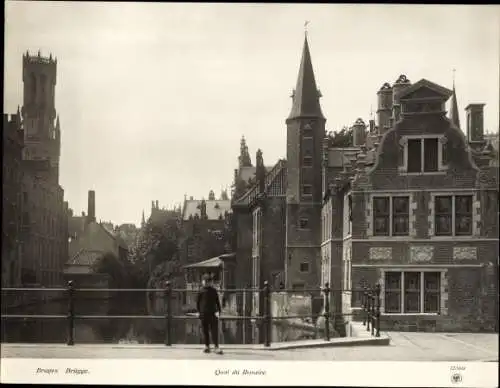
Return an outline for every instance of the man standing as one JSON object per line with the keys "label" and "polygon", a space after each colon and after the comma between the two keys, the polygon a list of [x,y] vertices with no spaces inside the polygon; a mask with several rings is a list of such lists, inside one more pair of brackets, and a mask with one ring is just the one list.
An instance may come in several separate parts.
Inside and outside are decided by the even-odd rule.
{"label": "man standing", "polygon": [[197,309],[202,326],[205,345],[204,353],[210,353],[210,335],[211,335],[216,354],[222,354],[222,352],[219,348],[218,337],[218,317],[221,312],[221,307],[217,290],[213,287],[211,278],[208,274],[204,274],[202,278],[202,287],[197,298]]}

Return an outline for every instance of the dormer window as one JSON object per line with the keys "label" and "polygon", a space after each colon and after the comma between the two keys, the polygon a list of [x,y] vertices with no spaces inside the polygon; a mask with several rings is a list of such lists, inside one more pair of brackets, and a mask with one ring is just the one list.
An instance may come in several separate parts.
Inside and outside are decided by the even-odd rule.
{"label": "dormer window", "polygon": [[420,174],[437,173],[446,169],[446,167],[443,163],[443,144],[446,142],[444,136],[440,135],[426,135],[422,136],[405,136],[401,138],[400,145],[402,149],[402,164],[399,171],[410,174]]}

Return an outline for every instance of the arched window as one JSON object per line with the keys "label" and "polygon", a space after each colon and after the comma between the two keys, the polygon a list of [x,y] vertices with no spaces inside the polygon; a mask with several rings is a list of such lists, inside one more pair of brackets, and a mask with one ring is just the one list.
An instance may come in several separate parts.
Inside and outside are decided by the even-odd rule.
{"label": "arched window", "polygon": [[37,82],[36,77],[34,73],[31,73],[30,79],[31,93],[31,98],[32,102],[35,102],[36,100],[37,86]]}

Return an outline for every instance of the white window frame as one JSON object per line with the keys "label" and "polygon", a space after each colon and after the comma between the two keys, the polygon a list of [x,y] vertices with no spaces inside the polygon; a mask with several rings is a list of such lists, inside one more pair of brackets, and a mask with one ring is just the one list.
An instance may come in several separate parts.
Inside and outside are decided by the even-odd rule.
{"label": "white window frame", "polygon": [[[411,213],[412,209],[411,205],[413,198],[412,193],[390,194],[379,194],[375,193],[371,195],[371,215],[372,233],[373,237],[382,238],[386,237],[387,238],[392,237],[396,238],[399,237],[403,238],[407,238],[412,236],[412,226]],[[404,197],[408,198],[408,234],[404,235],[393,235],[393,199],[398,197]],[[375,229],[375,225],[374,218],[375,220],[374,198],[381,198],[379,197],[389,198],[389,235],[377,235]]]}
{"label": "white window frame", "polygon": [[[476,201],[476,197],[475,193],[471,192],[459,192],[461,193],[453,192],[444,192],[440,193],[432,193],[431,196],[431,211],[432,223],[431,221],[432,228],[431,235],[432,237],[441,238],[459,237],[468,238],[477,235],[477,211],[475,205]],[[455,208],[455,200],[456,196],[470,196],[472,199],[472,223],[471,234],[465,235],[456,235],[455,226],[456,213]],[[452,231],[451,235],[436,235],[436,197],[452,197]]]}
{"label": "white window frame", "polygon": [[[400,173],[407,175],[429,175],[442,174],[446,171],[448,166],[443,164],[443,146],[446,142],[446,138],[445,135],[427,134],[429,135],[408,135],[402,136],[399,143],[403,148],[403,165],[398,168]],[[425,160],[424,139],[438,139],[438,162],[437,171],[424,171]],[[408,140],[421,140],[421,172],[408,172]]]}
{"label": "white window frame", "polygon": [[[382,280],[383,278],[383,288],[384,292],[380,294],[381,302],[381,314],[386,315],[400,315],[404,316],[421,315],[437,316],[441,315],[443,300],[442,283],[445,270],[437,268],[420,268],[422,269],[407,268],[403,269],[399,268],[400,269],[388,269],[384,270]],[[405,303],[405,272],[416,272],[420,273],[420,305],[419,312],[404,312]],[[400,312],[385,312],[386,280],[386,273],[397,273],[401,275],[401,291]],[[435,273],[439,274],[439,291],[438,295],[439,301],[437,312],[424,312],[425,303],[424,276],[425,273]]]}

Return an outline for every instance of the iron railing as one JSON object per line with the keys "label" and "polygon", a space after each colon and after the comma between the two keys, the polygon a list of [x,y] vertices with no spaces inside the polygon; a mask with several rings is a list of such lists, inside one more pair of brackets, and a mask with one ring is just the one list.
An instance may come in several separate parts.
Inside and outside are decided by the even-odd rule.
{"label": "iron railing", "polygon": [[[199,319],[196,314],[173,315],[173,293],[196,293],[198,290],[172,288],[170,282],[166,281],[164,289],[122,289],[100,288],[75,288],[73,281],[68,281],[66,288],[2,288],[2,291],[21,292],[25,291],[36,292],[46,292],[50,291],[65,292],[67,304],[67,314],[5,314],[1,313],[1,319],[67,319],[67,328],[66,345],[75,345],[75,319],[163,319],[165,323],[165,332],[164,343],[167,347],[172,345],[172,321],[179,320]],[[322,313],[314,315],[324,317],[324,341],[330,341],[331,337],[330,327],[337,317],[351,316],[355,313],[338,313],[334,307],[333,313],[330,308],[333,303],[332,295],[336,292],[358,292],[362,294],[361,303],[362,324],[373,337],[380,337],[380,285],[378,284],[373,287],[365,287],[361,289],[332,289],[327,282],[323,288],[307,289],[288,289],[282,288],[273,290],[266,280],[263,288],[223,289],[218,291],[233,293],[237,292],[250,293],[258,292],[259,298],[262,294],[263,306],[262,314],[247,316],[245,311],[240,315],[228,317],[218,317],[222,320],[247,320],[263,323],[263,345],[268,348],[271,344],[272,325],[274,321],[293,318],[312,318],[312,314],[301,314],[277,316],[272,316],[271,302],[273,293],[307,293],[321,295],[323,300]],[[162,293],[164,300],[164,315],[84,315],[75,313],[75,296],[84,292],[88,293],[101,292],[141,292]]]}

